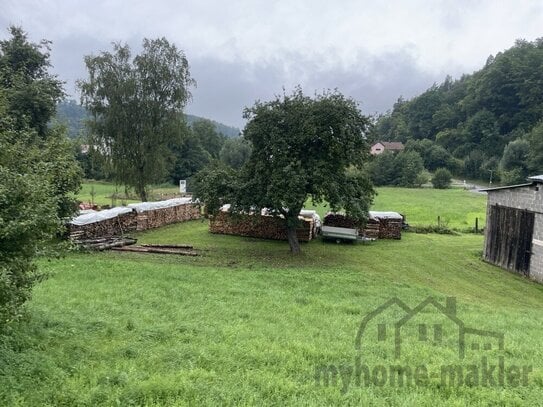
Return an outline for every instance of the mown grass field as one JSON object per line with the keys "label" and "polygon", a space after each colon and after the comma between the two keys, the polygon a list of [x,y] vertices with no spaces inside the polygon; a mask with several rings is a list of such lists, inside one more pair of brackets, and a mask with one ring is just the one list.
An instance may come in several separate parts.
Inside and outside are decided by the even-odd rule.
{"label": "mown grass field", "polygon": [[[479,227],[484,227],[486,216],[486,195],[457,188],[441,190],[429,188],[411,188],[379,187],[371,209],[377,211],[392,211],[401,213],[405,216],[409,224],[418,226],[437,225],[439,215],[442,225],[458,230],[467,230],[474,227],[475,218],[479,218]],[[308,201],[306,207],[316,209],[322,218],[330,208],[323,204],[315,205]]]}
{"label": "mown grass field", "polygon": [[427,225],[436,224],[439,215],[440,221],[452,228],[459,229],[466,229],[474,226],[475,218],[479,218],[479,225],[483,227],[486,219],[486,195],[467,191],[460,188],[454,188],[443,190],[428,188],[418,189],[384,187],[376,189],[378,193],[375,199],[374,210],[391,210],[402,213],[406,218],[408,223],[418,225]]}
{"label": "mown grass field", "polygon": [[[28,307],[28,319],[13,327],[12,335],[0,341],[0,406],[84,406],[287,405],[405,405],[409,406],[464,405],[540,405],[543,394],[543,287],[480,261],[483,239],[479,234],[455,236],[405,233],[401,241],[379,241],[369,244],[346,245],[326,244],[318,240],[302,245],[303,255],[291,257],[286,243],[208,234],[206,221],[193,221],[139,234],[139,243],[191,243],[204,254],[196,258],[111,252],[71,254],[62,259],[39,262],[51,277],[37,286]],[[430,295],[443,304],[449,295],[457,298],[457,314],[467,326],[504,333],[506,364],[529,365],[533,369],[525,386],[443,385],[438,376],[418,385],[391,386],[361,382],[351,377],[345,390],[340,377],[336,384],[314,380],[320,366],[353,367],[356,356],[355,337],[363,317],[393,296],[413,307]],[[401,362],[413,366],[424,364],[432,372],[444,364],[460,363],[455,352],[455,337],[448,336],[441,344],[406,341]],[[395,363],[387,343],[369,340],[363,349],[362,360],[370,367]],[[464,362],[477,363],[480,355],[473,351]],[[484,354],[493,360],[504,354],[494,350]],[[432,324],[436,316],[428,310],[423,316]],[[386,323],[394,323],[394,313]]]}

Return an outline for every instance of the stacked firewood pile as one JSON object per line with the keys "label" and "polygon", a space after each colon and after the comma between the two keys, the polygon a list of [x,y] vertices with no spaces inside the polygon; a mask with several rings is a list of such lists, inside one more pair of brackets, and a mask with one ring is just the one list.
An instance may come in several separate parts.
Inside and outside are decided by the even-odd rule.
{"label": "stacked firewood pile", "polygon": [[375,239],[381,238],[380,237],[380,233],[381,225],[379,221],[375,219],[368,219],[368,220],[364,228],[359,231],[359,234],[368,238]]}
{"label": "stacked firewood pile", "polygon": [[[369,221],[368,225],[374,224],[378,224],[378,239],[401,239],[402,220],[385,218],[377,218],[377,219]],[[368,230],[369,233],[371,229],[365,229]]]}
{"label": "stacked firewood pile", "polygon": [[377,239],[401,239],[401,233],[403,222],[402,216],[393,212],[374,212],[370,211],[366,224],[363,224],[343,214],[330,213],[325,216],[323,225],[327,226],[340,227],[358,229],[360,236]]}
{"label": "stacked firewood pile", "polygon": [[160,227],[168,224],[186,221],[200,218],[200,209],[198,205],[194,204],[185,204],[164,208],[154,209],[143,211],[137,213],[137,230],[145,230]]}
{"label": "stacked firewood pile", "polygon": [[[284,219],[279,217],[241,214],[232,214],[223,211],[210,218],[210,232],[217,234],[225,234],[260,238],[278,240],[288,240],[286,227]],[[314,236],[313,219],[299,219],[299,226],[296,232],[299,241],[309,242]]]}
{"label": "stacked firewood pile", "polygon": [[75,218],[68,224],[69,236],[71,240],[78,241],[108,237],[121,236],[128,232],[160,227],[168,224],[200,218],[200,208],[188,198],[129,205],[129,207],[119,207],[98,212],[90,211]]}
{"label": "stacked firewood pile", "polygon": [[352,218],[342,214],[334,213],[330,212],[325,215],[323,225],[327,226],[338,227],[348,228],[355,229],[361,229],[363,225]]}
{"label": "stacked firewood pile", "polygon": [[119,214],[113,217],[105,219],[101,219],[91,223],[83,224],[77,224],[71,223],[68,225],[70,239],[75,241],[78,240],[84,240],[95,239],[103,237],[122,236],[126,233],[137,230],[137,217],[135,212],[131,211],[130,212]]}

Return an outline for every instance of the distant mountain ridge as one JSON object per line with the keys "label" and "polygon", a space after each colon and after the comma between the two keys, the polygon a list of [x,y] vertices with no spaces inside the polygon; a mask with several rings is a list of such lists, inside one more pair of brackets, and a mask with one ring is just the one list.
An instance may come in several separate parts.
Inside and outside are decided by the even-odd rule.
{"label": "distant mountain ridge", "polygon": [[[61,123],[66,124],[68,128],[68,133],[70,138],[75,138],[82,134],[84,129],[84,120],[89,117],[87,110],[82,106],[78,104],[75,100],[66,100],[57,104],[56,120]],[[229,126],[211,119],[209,119],[193,115],[184,114],[188,124],[191,125],[195,122],[201,120],[210,120],[215,126],[217,132],[222,134],[229,138],[234,138],[239,136],[241,131],[238,127]]]}

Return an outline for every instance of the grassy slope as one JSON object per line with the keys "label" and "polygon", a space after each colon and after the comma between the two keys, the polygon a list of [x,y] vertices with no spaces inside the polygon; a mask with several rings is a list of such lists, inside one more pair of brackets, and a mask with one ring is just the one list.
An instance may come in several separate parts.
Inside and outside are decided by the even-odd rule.
{"label": "grassy slope", "polygon": [[[333,245],[317,241],[303,245],[303,255],[291,259],[285,243],[208,234],[206,223],[194,221],[140,234],[140,243],[191,243],[205,252],[201,258],[167,257],[114,253],[72,255],[64,259],[41,263],[54,276],[39,285],[29,306],[31,319],[18,327],[12,343],[0,347],[0,404],[17,405],[285,405],[343,404],[386,405],[535,405],[541,401],[543,378],[543,353],[540,341],[543,333],[543,287],[480,261],[482,237],[474,235],[454,236],[405,234],[401,241],[380,241],[367,245]],[[450,295],[458,297],[458,313],[469,326],[506,332],[507,356],[519,364],[534,364],[534,371],[529,387],[494,389],[473,387],[441,388],[435,380],[420,388],[352,387],[344,396],[338,387],[319,387],[313,381],[315,366],[325,363],[351,363],[354,357],[354,340],[361,317],[393,295],[413,306],[429,295],[436,295],[440,301]],[[451,363],[447,349],[412,346],[406,357],[413,363]],[[364,358],[369,363],[383,363],[377,346]]]}

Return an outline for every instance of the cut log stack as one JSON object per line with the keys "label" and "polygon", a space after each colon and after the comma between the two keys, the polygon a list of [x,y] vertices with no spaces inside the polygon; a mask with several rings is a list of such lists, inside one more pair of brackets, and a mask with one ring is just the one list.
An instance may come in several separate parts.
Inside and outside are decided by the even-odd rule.
{"label": "cut log stack", "polygon": [[[288,240],[285,222],[284,218],[262,215],[233,214],[222,211],[210,218],[210,232],[217,234],[224,234],[278,240]],[[314,229],[313,220],[300,218],[299,226],[296,231],[297,235],[299,241],[306,242],[310,241],[314,237]]]}
{"label": "cut log stack", "polygon": [[168,224],[186,221],[200,218],[200,209],[198,205],[192,204],[184,204],[165,208],[153,209],[137,213],[137,231],[161,227]]}
{"label": "cut log stack", "polygon": [[98,212],[92,211],[81,215],[73,219],[68,226],[70,238],[74,240],[86,240],[106,237],[123,236],[128,232],[145,230],[179,222],[200,218],[200,209],[198,204],[192,202],[190,198],[179,198],[165,201],[136,204],[132,204],[127,207],[119,207]]}
{"label": "cut log stack", "polygon": [[364,228],[359,231],[359,234],[368,238],[376,239],[380,238],[380,235],[381,225],[379,221],[374,219],[368,219],[368,220]]}
{"label": "cut log stack", "polygon": [[345,215],[336,213],[329,212],[329,213],[325,215],[323,224],[326,226],[338,227],[356,229],[361,229],[362,225],[361,223]]}
{"label": "cut log stack", "polygon": [[343,214],[332,213],[326,214],[323,225],[328,226],[350,228],[355,228],[359,230],[359,235],[367,238],[380,239],[401,239],[401,234],[403,222],[403,218],[401,215],[394,212],[376,212],[370,211],[369,215],[370,215],[365,225]]}
{"label": "cut log stack", "polygon": [[378,234],[378,239],[401,239],[402,224],[403,224],[402,220],[384,218],[380,218],[376,221],[379,223]]}
{"label": "cut log stack", "polygon": [[131,211],[126,213],[121,214],[105,219],[98,219],[94,222],[83,224],[79,224],[69,223],[69,234],[71,240],[83,240],[94,239],[104,237],[122,236],[126,233],[137,230],[137,217],[135,212]]}
{"label": "cut log stack", "polygon": [[[370,226],[372,232],[374,233],[378,223],[378,239],[401,239],[401,233],[404,221],[404,217],[400,214],[396,212],[387,212],[369,211],[369,218],[366,227]],[[369,229],[367,233],[371,233]]]}

